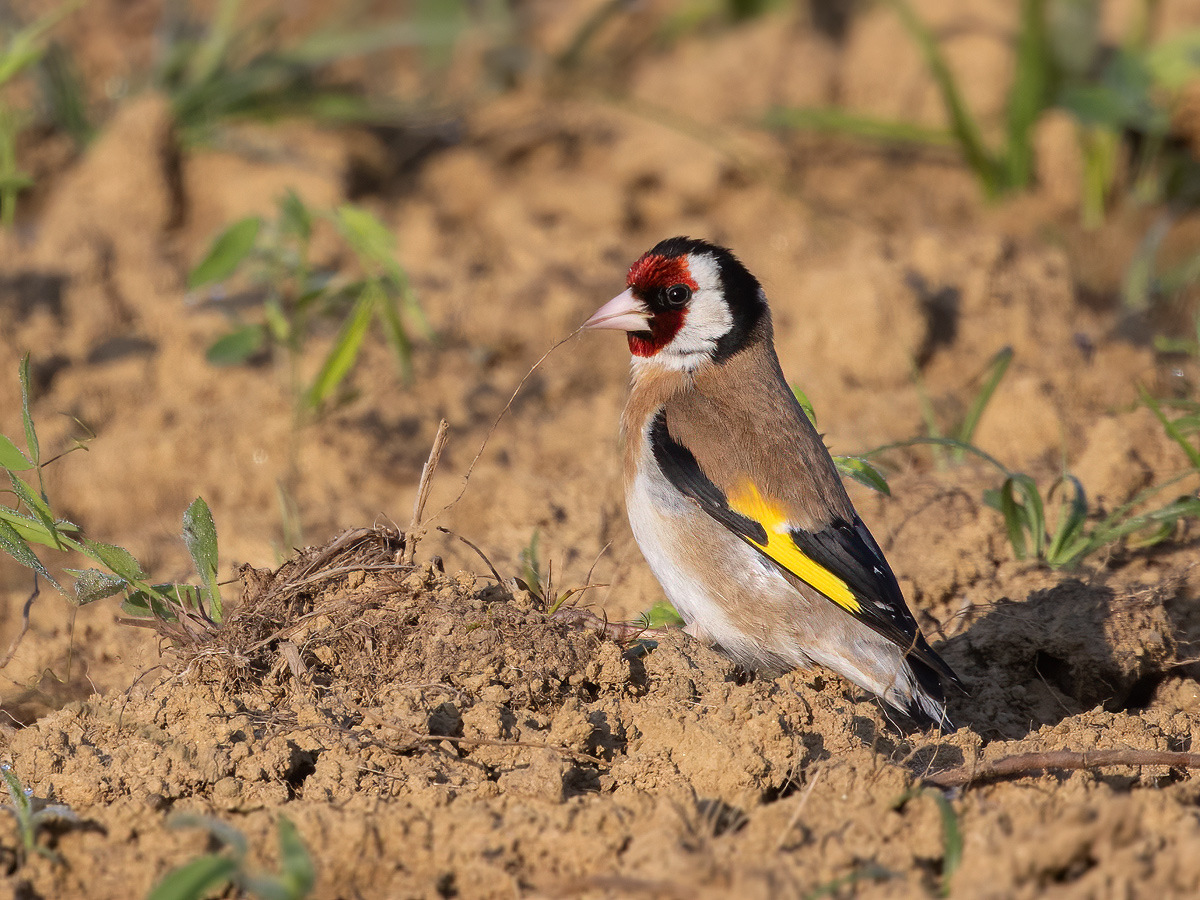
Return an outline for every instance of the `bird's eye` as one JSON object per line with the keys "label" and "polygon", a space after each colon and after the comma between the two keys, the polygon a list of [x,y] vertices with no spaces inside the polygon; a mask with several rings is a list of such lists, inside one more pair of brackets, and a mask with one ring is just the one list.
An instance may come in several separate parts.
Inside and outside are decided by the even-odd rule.
{"label": "bird's eye", "polygon": [[665,294],[665,300],[668,306],[675,308],[682,308],[691,298],[692,294],[691,290],[687,285],[681,284],[676,284],[666,289]]}

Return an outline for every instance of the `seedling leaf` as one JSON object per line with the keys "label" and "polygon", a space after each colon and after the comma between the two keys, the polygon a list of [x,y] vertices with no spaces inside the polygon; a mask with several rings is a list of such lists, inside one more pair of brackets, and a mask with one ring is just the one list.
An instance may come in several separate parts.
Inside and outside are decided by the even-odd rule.
{"label": "seedling leaf", "polygon": [[392,278],[397,285],[404,285],[406,278],[394,256],[394,237],[384,224],[372,214],[361,208],[350,204],[343,204],[335,210],[335,224],[366,268],[369,262]]}
{"label": "seedling leaf", "polygon": [[47,503],[37,495],[14,473],[10,472],[10,479],[14,492],[19,499],[40,522],[54,542],[52,546],[56,549],[63,549],[55,521]]}
{"label": "seedling leaf", "polygon": [[169,873],[150,893],[147,900],[195,900],[206,896],[212,891],[227,884],[238,870],[240,864],[238,860],[223,855],[207,855],[192,860]]}
{"label": "seedling leaf", "polygon": [[0,548],[20,563],[32,569],[42,575],[48,582],[61,591],[61,587],[33,552],[28,544],[14,528],[6,522],[0,520]]}
{"label": "seedling leaf", "polygon": [[[958,439],[967,444],[971,443],[976,429],[981,418],[996,389],[1003,378],[1013,358],[1013,348],[1005,347],[996,354],[989,363],[986,376],[980,390],[974,399],[958,431]],[[955,457],[961,461],[963,451],[958,450]]]}
{"label": "seedling leaf", "polygon": [[73,549],[79,549],[76,544],[61,533],[64,531],[78,531],[77,526],[65,521],[56,521],[54,531],[49,530],[41,520],[34,517],[25,515],[11,508],[0,506],[0,520],[11,526],[24,540],[36,543],[56,549],[63,549],[63,544]]}
{"label": "seedling leaf", "polygon": [[202,498],[197,497],[188,508],[184,515],[183,524],[183,537],[194,562],[198,574],[205,584],[209,600],[209,612],[213,620],[218,623],[222,621],[223,614],[220,590],[217,578],[218,566],[218,556],[217,535],[210,509]]}
{"label": "seedling leaf", "polygon": [[316,878],[315,869],[311,858],[294,824],[286,817],[280,816],[278,823],[281,871],[282,879],[288,890],[290,897],[297,898],[306,896],[313,888]]}
{"label": "seedling leaf", "polygon": [[687,624],[671,603],[664,599],[656,602],[642,614],[642,618],[645,622],[648,629],[654,629],[666,627],[682,627]]}
{"label": "seedling leaf", "polygon": [[237,268],[253,249],[262,224],[262,219],[258,217],[248,217],[235,222],[215,239],[204,259],[189,274],[187,285],[189,290],[228,278]]}
{"label": "seedling leaf", "polygon": [[890,488],[884,475],[866,460],[859,457],[835,456],[834,461],[837,468],[840,473],[869,488],[890,497]]}
{"label": "seedling leaf", "polygon": [[399,373],[404,381],[412,381],[412,345],[401,319],[398,305],[395,296],[382,296],[379,306],[379,317],[388,343],[396,360]]}
{"label": "seedling leaf", "polygon": [[143,581],[146,576],[138,561],[124,548],[84,538],[83,542],[86,554],[105,565],[116,575],[131,583]]}
{"label": "seedling leaf", "polygon": [[65,570],[76,578],[74,587],[76,603],[80,605],[86,605],[98,600],[113,596],[128,587],[128,582],[116,576],[105,573],[93,568],[83,570],[67,569]]}
{"label": "seedling leaf", "polygon": [[1066,474],[1056,481],[1048,493],[1048,499],[1053,498],[1054,493],[1060,488],[1071,487],[1071,496],[1065,499],[1060,505],[1057,527],[1046,552],[1046,560],[1051,566],[1067,565],[1075,559],[1087,544],[1086,539],[1081,539],[1088,512],[1086,493],[1082,484],[1074,475]]}
{"label": "seedling leaf", "polygon": [[1156,417],[1169,437],[1182,449],[1194,469],[1200,469],[1200,451],[1189,442],[1185,436],[1163,412],[1160,403],[1145,390],[1140,384],[1138,388],[1141,400],[1151,411]]}
{"label": "seedling leaf", "polygon": [[950,888],[951,878],[961,863],[963,848],[963,840],[955,810],[947,798],[940,792],[934,789],[925,791],[933,798],[938,807],[941,818],[943,837],[943,853],[941,894],[944,898],[950,896]]}
{"label": "seedling leaf", "polygon": [[206,360],[215,365],[222,366],[242,364],[262,350],[266,342],[266,335],[262,325],[254,324],[238,329],[224,336],[213,343],[206,352]]}
{"label": "seedling leaf", "polygon": [[279,202],[280,218],[280,230],[286,234],[293,234],[303,241],[308,241],[312,231],[312,216],[308,209],[294,190],[288,189]]}
{"label": "seedling leaf", "polygon": [[11,471],[24,471],[32,468],[32,463],[25,455],[9,438],[0,433],[0,466]]}
{"label": "seedling leaf", "polygon": [[817,421],[814,408],[811,402],[804,391],[797,385],[793,384],[791,387],[793,394],[812,425],[817,428]]}
{"label": "seedling leaf", "polygon": [[382,293],[376,283],[369,282],[358,299],[350,316],[339,332],[332,349],[323,366],[306,395],[306,406],[315,409],[330,397],[352,368],[360,350],[371,322],[374,310]]}

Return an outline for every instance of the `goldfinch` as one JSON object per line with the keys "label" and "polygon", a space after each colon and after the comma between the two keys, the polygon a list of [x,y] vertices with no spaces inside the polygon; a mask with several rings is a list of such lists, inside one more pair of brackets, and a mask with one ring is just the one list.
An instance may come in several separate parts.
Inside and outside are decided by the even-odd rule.
{"label": "goldfinch", "polygon": [[819,664],[872,692],[922,725],[950,729],[942,678],[961,688],[960,680],[924,639],[879,546],[854,509],[826,447],[786,383],[773,343],[773,327],[766,297],[757,280],[727,248],[678,236],[661,242],[630,266],[626,290],[596,311],[584,327],[625,331],[632,354],[632,387],[622,418],[625,499],[633,534],[653,573],[693,636],[714,644],[746,668],[772,672]]}

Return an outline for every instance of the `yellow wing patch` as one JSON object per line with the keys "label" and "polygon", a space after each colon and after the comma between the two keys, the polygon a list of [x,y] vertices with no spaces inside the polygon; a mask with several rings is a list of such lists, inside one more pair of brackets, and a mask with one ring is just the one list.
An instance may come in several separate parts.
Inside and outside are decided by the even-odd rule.
{"label": "yellow wing patch", "polygon": [[859,602],[844,580],[806,555],[791,538],[788,519],[779,506],[763,496],[752,482],[746,481],[739,490],[728,497],[729,507],[734,511],[761,524],[768,536],[765,545],[753,540],[749,541],[777,563],[836,603],[852,613],[858,613],[862,609]]}

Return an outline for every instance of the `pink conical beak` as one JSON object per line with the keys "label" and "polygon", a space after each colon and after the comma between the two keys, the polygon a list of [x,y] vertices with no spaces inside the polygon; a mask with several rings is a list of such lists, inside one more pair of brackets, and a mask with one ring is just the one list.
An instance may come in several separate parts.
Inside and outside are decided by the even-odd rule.
{"label": "pink conical beak", "polygon": [[631,332],[644,331],[648,329],[650,315],[642,303],[634,295],[631,287],[605,304],[583,324],[584,329],[607,329]]}

